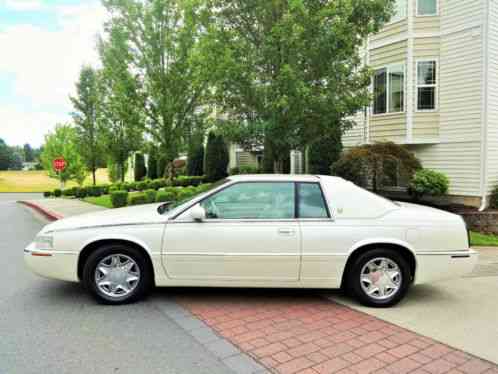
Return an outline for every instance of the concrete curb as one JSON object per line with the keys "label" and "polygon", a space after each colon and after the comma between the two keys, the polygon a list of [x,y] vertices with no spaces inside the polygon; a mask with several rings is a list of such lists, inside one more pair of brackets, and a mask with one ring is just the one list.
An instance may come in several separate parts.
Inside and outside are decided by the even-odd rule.
{"label": "concrete curb", "polygon": [[30,201],[17,201],[17,203],[22,204],[31,208],[35,210],[43,215],[47,218],[52,221],[56,221],[60,219],[64,218],[64,216],[60,214],[54,212],[48,209],[47,209],[40,205]]}

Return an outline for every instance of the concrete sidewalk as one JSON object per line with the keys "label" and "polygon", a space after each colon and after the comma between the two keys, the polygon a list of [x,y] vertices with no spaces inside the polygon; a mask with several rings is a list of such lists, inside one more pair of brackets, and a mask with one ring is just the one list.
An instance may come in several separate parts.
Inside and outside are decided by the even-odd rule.
{"label": "concrete sidewalk", "polygon": [[107,209],[106,208],[84,202],[77,199],[55,198],[45,198],[47,199],[27,200],[19,200],[19,203],[26,205],[36,210],[45,216],[50,220],[55,220],[67,217],[104,210]]}

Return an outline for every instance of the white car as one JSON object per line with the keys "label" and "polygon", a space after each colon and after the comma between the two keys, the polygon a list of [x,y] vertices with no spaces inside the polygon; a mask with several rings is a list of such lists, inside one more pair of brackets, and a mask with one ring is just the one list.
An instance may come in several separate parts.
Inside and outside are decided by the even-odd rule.
{"label": "white car", "polygon": [[402,299],[411,284],[429,283],[438,280],[460,277],[471,272],[479,256],[469,248],[468,233],[463,219],[456,215],[427,207],[389,201],[340,178],[324,176],[284,175],[247,175],[230,177],[218,183],[210,190],[176,206],[165,203],[110,210],[62,219],[45,226],[25,251],[25,262],[34,272],[45,277],[83,283],[100,302],[116,304],[134,301],[142,297],[154,286],[250,287],[301,288],[343,288],[349,290],[361,303],[372,306],[390,306]]}

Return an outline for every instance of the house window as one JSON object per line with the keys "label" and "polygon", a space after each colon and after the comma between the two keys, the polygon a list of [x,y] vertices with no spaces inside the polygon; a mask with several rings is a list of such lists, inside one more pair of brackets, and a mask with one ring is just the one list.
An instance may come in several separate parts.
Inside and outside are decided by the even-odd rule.
{"label": "house window", "polygon": [[404,93],[405,89],[404,78],[404,64],[398,64],[377,70],[374,75],[373,89],[374,93],[374,101],[373,110],[374,114],[397,113],[404,111]]}
{"label": "house window", "polygon": [[417,110],[419,111],[436,110],[437,102],[437,62],[433,60],[429,61],[421,61],[417,62]]}
{"label": "house window", "polygon": [[438,13],[438,0],[417,0],[417,16],[436,16]]}
{"label": "house window", "polygon": [[407,0],[396,0],[394,6],[394,13],[390,21],[391,23],[399,21],[406,18],[407,12]]}

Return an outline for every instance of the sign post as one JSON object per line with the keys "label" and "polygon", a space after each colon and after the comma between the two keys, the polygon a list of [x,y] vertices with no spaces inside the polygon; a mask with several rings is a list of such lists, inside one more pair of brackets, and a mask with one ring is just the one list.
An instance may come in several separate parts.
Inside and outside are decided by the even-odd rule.
{"label": "sign post", "polygon": [[62,173],[65,169],[67,165],[65,159],[62,157],[60,157],[53,160],[53,167],[54,169],[59,175],[61,187],[61,190],[65,189],[64,188],[64,184],[62,180]]}

